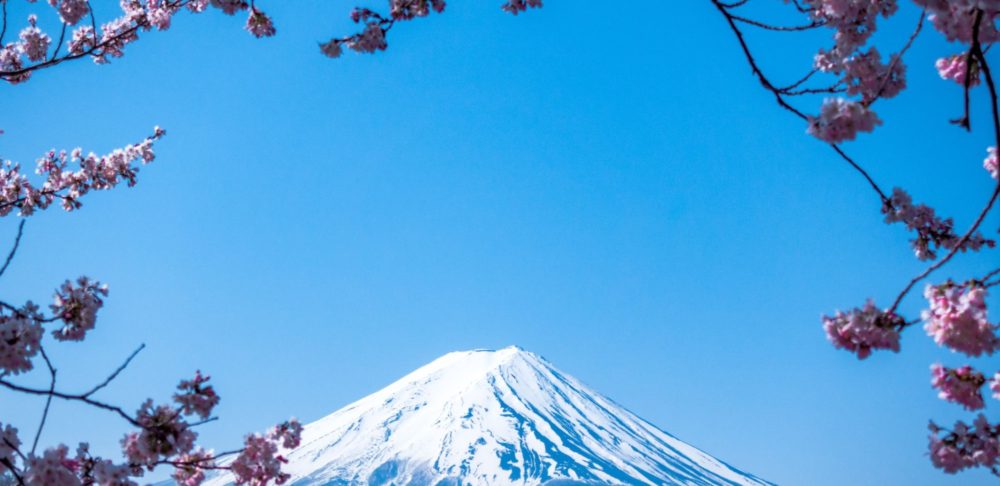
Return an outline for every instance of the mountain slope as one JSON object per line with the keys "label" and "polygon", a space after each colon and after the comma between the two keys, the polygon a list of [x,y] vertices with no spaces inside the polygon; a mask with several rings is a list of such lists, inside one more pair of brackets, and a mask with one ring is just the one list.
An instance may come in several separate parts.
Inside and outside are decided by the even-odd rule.
{"label": "mountain slope", "polygon": [[[375,393],[305,427],[302,446],[288,454],[292,485],[435,485],[688,484],[764,485],[769,483],[735,469],[664,432],[558,370],[538,356],[515,347],[494,351],[481,350],[449,353]],[[228,477],[215,478],[210,484],[226,484]]]}

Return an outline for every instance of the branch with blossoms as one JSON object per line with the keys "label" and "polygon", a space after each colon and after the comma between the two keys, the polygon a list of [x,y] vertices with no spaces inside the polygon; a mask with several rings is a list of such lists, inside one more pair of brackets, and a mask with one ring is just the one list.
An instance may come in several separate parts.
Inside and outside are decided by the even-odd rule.
{"label": "branch with blossoms", "polygon": [[[0,474],[9,473],[18,485],[136,485],[132,479],[163,466],[174,468],[172,478],[180,484],[193,486],[201,483],[207,471],[224,470],[233,472],[237,484],[281,484],[290,476],[280,470],[285,460],[279,451],[299,446],[302,426],[294,419],[279,424],[265,434],[246,435],[243,449],[217,454],[196,447],[197,434],[193,428],[218,419],[211,414],[220,399],[206,376],[197,371],[192,379],[180,381],[172,403],[155,405],[151,399],[145,401],[133,415],[121,407],[92,398],[96,393],[108,386],[121,374],[144,347],[140,347],[103,381],[84,392],[69,393],[56,389],[57,371],[42,345],[46,324],[57,324],[50,334],[54,340],[61,342],[82,341],[93,329],[108,292],[106,286],[82,277],[75,284],[67,282],[56,291],[50,308],[53,315],[45,316],[30,302],[18,308],[5,303],[0,308],[0,386],[12,392],[44,397],[46,401],[40,422],[29,450],[19,429],[10,424],[0,423]],[[124,460],[119,462],[91,455],[88,443],[80,443],[74,455],[70,455],[68,446],[61,444],[48,448],[41,454],[36,453],[53,398],[79,403],[116,414],[136,430],[125,435],[121,441]],[[15,383],[12,378],[34,370],[40,356],[51,378],[48,388],[32,388]],[[229,456],[236,456],[227,465],[220,465],[218,461]]]}
{"label": "branch with blossoms", "polygon": [[[193,428],[216,420],[211,411],[221,400],[206,376],[197,371],[192,379],[179,382],[172,404],[158,404],[148,399],[133,413],[94,397],[123,373],[145,345],[135,350],[108,377],[82,393],[70,393],[57,388],[57,370],[42,344],[46,333],[57,343],[83,342],[96,326],[98,314],[108,294],[108,286],[82,276],[75,281],[66,281],[55,291],[47,313],[30,301],[18,306],[0,299],[0,387],[10,392],[45,398],[42,415],[28,447],[28,438],[14,425],[0,422],[0,475],[8,474],[17,485],[135,485],[133,479],[162,466],[173,468],[173,477],[180,485],[199,485],[207,471],[222,470],[231,471],[239,484],[283,483],[290,476],[280,470],[284,460],[280,450],[298,447],[302,426],[294,419],[278,425],[266,434],[248,434],[241,449],[219,454],[196,447],[197,434]],[[130,186],[137,184],[138,165],[154,161],[153,143],[166,133],[157,127],[150,138],[100,156],[77,149],[69,152],[50,150],[38,160],[35,172],[45,178],[41,185],[33,184],[17,163],[6,161],[0,172],[0,218],[16,212],[25,219],[58,199],[67,212],[81,208],[80,198],[92,191],[112,189],[123,182]],[[63,443],[37,452],[53,399],[73,402],[117,415],[135,430],[126,434],[121,441],[123,460],[117,462],[90,454],[88,443],[80,443],[74,456]],[[49,377],[49,387],[36,388],[18,384],[15,377],[35,370],[40,361]],[[1,277],[10,266],[21,243],[26,219],[20,221],[13,245],[0,270]],[[219,465],[218,460],[233,456],[226,465]]]}
{"label": "branch with blossoms", "polygon": [[[138,40],[140,32],[169,30],[173,17],[181,12],[202,13],[211,7],[231,16],[246,10],[247,18],[243,28],[257,38],[270,37],[276,34],[276,28],[271,17],[258,7],[255,1],[235,0],[121,0],[121,15],[102,24],[99,29],[90,0],[50,0],[61,25],[56,45],[49,53],[53,43],[51,36],[40,29],[37,14],[28,15],[26,26],[20,31],[17,41],[4,44],[8,21],[7,0],[0,0],[2,23],[0,30],[0,78],[14,85],[28,81],[34,72],[67,62],[88,57],[98,64],[105,64],[124,55],[126,46]],[[389,0],[389,14],[383,15],[367,8],[355,8],[351,14],[353,22],[365,25],[361,32],[349,36],[336,38],[320,44],[321,53],[329,57],[340,57],[344,46],[359,53],[372,53],[387,49],[386,35],[397,21],[406,21],[427,16],[432,11],[440,13],[445,9],[445,0]],[[507,0],[500,9],[515,15],[530,9],[542,7],[542,0]]]}
{"label": "branch with blossoms", "polygon": [[[999,325],[989,322],[985,300],[989,288],[1000,285],[1000,268],[960,284],[949,280],[939,285],[927,284],[924,293],[928,306],[919,319],[907,321],[897,310],[912,289],[961,253],[993,249],[997,242],[981,235],[980,228],[1000,196],[997,149],[1000,144],[1000,110],[995,82],[985,52],[1000,36],[994,20],[1000,16],[1000,5],[995,2],[947,2],[936,0],[913,0],[922,10],[916,27],[899,52],[883,63],[876,46],[866,47],[880,20],[896,14],[897,0],[793,0],[795,9],[811,22],[798,27],[783,27],[752,19],[738,13],[750,0],[730,2],[711,0],[734,34],[755,76],[783,108],[806,122],[806,132],[831,146],[877,192],[886,224],[901,223],[914,235],[910,242],[917,259],[934,262],[908,282],[888,308],[880,309],[870,299],[864,306],[822,317],[824,330],[832,344],[863,359],[878,350],[899,351],[901,332],[923,320],[926,333],[941,347],[975,358],[1000,351]],[[956,231],[953,219],[939,217],[931,206],[914,203],[908,193],[896,187],[889,196],[840,145],[883,124],[873,109],[876,100],[893,98],[906,88],[904,56],[928,19],[945,38],[968,45],[966,51],[940,58],[935,64],[941,78],[959,84],[963,90],[962,116],[952,122],[970,132],[970,90],[984,83],[989,94],[993,144],[983,164],[989,176],[998,180],[972,224],[962,233]],[[765,75],[750,48],[741,25],[773,32],[792,32],[823,27],[835,31],[833,47],[819,49],[807,74],[789,86],[779,87]],[[930,447],[932,464],[951,474],[970,467],[985,467],[1000,476],[1000,425],[991,425],[982,414],[970,426],[960,422],[950,431],[931,423]],[[1000,371],[990,378],[968,365],[952,369],[937,363],[931,367],[933,385],[941,399],[974,411],[985,408],[981,389],[988,384],[995,398],[1000,399]],[[791,103],[793,97],[821,94],[839,94],[823,100],[818,115],[809,115]],[[829,84],[813,87],[807,85],[819,77],[834,78]]]}
{"label": "branch with blossoms", "polygon": [[[356,7],[351,13],[351,20],[355,23],[364,25],[362,31],[349,36],[333,38],[320,44],[320,51],[327,57],[336,58],[341,56],[345,47],[356,52],[369,54],[384,50],[388,47],[386,36],[390,30],[397,22],[406,21],[428,16],[431,12],[442,13],[446,6],[445,0],[389,0],[389,13],[384,15],[368,8]],[[516,15],[529,9],[542,7],[542,0],[509,0],[500,7],[506,12]]]}

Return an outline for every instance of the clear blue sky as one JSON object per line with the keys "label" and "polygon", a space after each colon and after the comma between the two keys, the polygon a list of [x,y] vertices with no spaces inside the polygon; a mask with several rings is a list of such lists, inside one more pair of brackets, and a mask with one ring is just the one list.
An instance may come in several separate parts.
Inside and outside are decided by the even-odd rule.
{"label": "clear blue sky", "polygon": [[[948,477],[932,469],[926,456],[926,420],[966,417],[957,407],[938,401],[928,383],[930,363],[962,364],[961,358],[935,347],[919,328],[907,332],[900,355],[879,354],[862,363],[827,344],[819,316],[875,297],[883,306],[921,266],[911,255],[903,228],[884,225],[871,190],[824,146],[804,135],[805,124],[779,109],[752,77],[728,28],[708,1],[611,3],[547,1],[544,9],[514,18],[499,11],[498,2],[454,1],[445,14],[394,28],[385,54],[329,60],[319,56],[315,42],[350,31],[348,2],[263,2],[277,23],[279,36],[259,42],[241,30],[243,18],[181,15],[168,33],[151,33],[108,67],[80,62],[42,73],[25,85],[0,87],[0,155],[29,164],[51,146],[101,151],[141,138],[157,123],[168,129],[154,164],[142,170],[138,187],[89,196],[79,213],[48,212],[29,220],[22,250],[1,283],[5,299],[46,301],[62,279],[86,273],[112,286],[96,332],[84,343],[53,346],[63,387],[80,390],[102,378],[141,342],[149,347],[102,398],[134,408],[148,395],[165,401],[179,379],[205,369],[222,395],[221,421],[202,428],[203,443],[221,450],[289,415],[314,421],[448,351],[517,344],[535,352],[666,430],[747,471],[782,484],[993,484],[984,471]],[[880,107],[885,126],[848,147],[887,188],[898,184],[966,226],[992,186],[981,166],[987,139],[984,98],[977,94],[972,136],[946,123],[960,112],[960,89],[937,78],[932,60],[959,51],[928,28],[910,52],[910,90]],[[43,443],[91,438],[97,451],[111,452],[126,428],[116,417],[56,402]],[[777,77],[800,75],[823,40],[754,35],[751,39]],[[42,402],[0,395],[3,417],[33,429]],[[964,277],[997,261],[995,255],[963,256],[941,276]],[[883,51],[898,49],[916,17],[906,1]],[[15,218],[0,224],[3,249],[15,233]],[[923,303],[917,292],[903,308],[913,318]],[[989,402],[988,415],[997,420],[1000,403]],[[991,233],[999,223],[995,213],[986,222]],[[995,358],[976,364],[997,369]]]}

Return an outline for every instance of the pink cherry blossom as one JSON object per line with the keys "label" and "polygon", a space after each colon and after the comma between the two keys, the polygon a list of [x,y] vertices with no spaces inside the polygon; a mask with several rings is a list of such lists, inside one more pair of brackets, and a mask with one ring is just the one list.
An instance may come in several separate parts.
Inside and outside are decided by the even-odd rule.
{"label": "pink cherry blossom", "polygon": [[46,59],[51,39],[48,35],[42,32],[36,25],[37,19],[35,15],[31,15],[28,20],[30,25],[24,28],[19,35],[21,41],[19,47],[21,51],[29,60],[37,62],[42,61]]}
{"label": "pink cherry blossom", "polygon": [[68,49],[70,53],[76,55],[81,54],[94,47],[95,45],[95,38],[94,29],[90,26],[81,26],[73,30],[72,37],[68,45]]}
{"label": "pink cherry blossom", "polygon": [[[911,196],[901,188],[894,188],[892,195],[882,208],[886,223],[903,222],[909,230],[918,232],[916,238],[911,240],[915,255],[922,260],[932,260],[938,257],[935,248],[954,249],[962,239],[954,230],[954,223],[951,218],[943,219],[937,216],[933,208],[922,204],[914,205]],[[995,246],[995,241],[984,237],[978,232],[969,237],[960,247],[961,251],[977,251],[984,247],[991,248]]]}
{"label": "pink cherry blossom", "polygon": [[906,323],[900,316],[877,309],[870,299],[862,309],[855,308],[845,313],[838,311],[833,317],[823,316],[823,326],[828,338],[836,348],[847,350],[856,354],[859,359],[865,359],[870,355],[872,350],[887,349],[898,353],[899,347],[900,331]]}
{"label": "pink cherry blossom", "polygon": [[380,50],[384,50],[388,47],[385,38],[385,32],[379,22],[367,22],[365,29],[359,34],[351,38],[347,43],[348,47],[357,52],[362,53],[373,53]]}
{"label": "pink cherry blossom", "polygon": [[180,411],[172,407],[162,405],[154,407],[151,399],[147,400],[137,412],[136,421],[142,429],[140,432],[133,432],[126,435],[121,442],[125,455],[132,464],[145,465],[152,470],[157,461],[191,451],[197,436],[181,418]]}
{"label": "pink cherry blossom", "polygon": [[232,15],[239,11],[247,9],[249,5],[245,0],[209,0],[211,5],[221,10],[228,15]]}
{"label": "pink cherry blossom", "polygon": [[870,36],[876,31],[876,21],[879,15],[887,18],[897,10],[896,0],[805,0],[807,4],[812,7],[811,13],[814,19],[835,30],[835,47],[830,51],[831,57],[843,59],[847,57],[859,47],[865,44]]}
{"label": "pink cherry blossom", "polygon": [[302,425],[294,418],[289,420],[274,427],[269,433],[268,437],[275,442],[280,442],[282,447],[288,449],[296,448],[300,445],[301,439]]}
{"label": "pink cherry blossom", "polygon": [[177,465],[171,477],[179,486],[198,486],[205,480],[205,470],[216,466],[212,452],[199,449],[194,452],[183,454],[177,459]]}
{"label": "pink cherry blossom", "polygon": [[964,87],[966,79],[966,72],[969,71],[970,75],[969,86],[974,86],[978,85],[980,81],[978,64],[973,60],[971,66],[971,70],[967,69],[967,62],[968,56],[965,52],[947,57],[938,59],[935,64],[941,78],[947,80],[952,80]]}
{"label": "pink cherry blossom", "polygon": [[997,147],[988,147],[988,156],[984,159],[983,164],[984,169],[990,174],[993,179],[998,179],[998,173],[1000,173],[1000,165],[998,162]]}
{"label": "pink cherry blossom", "polygon": [[270,17],[260,10],[255,8],[251,8],[246,22],[245,29],[257,38],[274,36],[276,32],[275,28]]}
{"label": "pink cherry blossom", "polygon": [[925,288],[924,295],[930,307],[921,314],[925,322],[925,330],[937,344],[974,357],[991,354],[1000,348],[1000,338],[996,333],[997,327],[987,321],[985,300],[986,290],[979,286],[963,286],[948,282],[941,285],[929,285]]}
{"label": "pink cherry blossom", "polygon": [[529,8],[538,8],[542,7],[542,0],[509,0],[501,6],[501,9],[514,15],[525,11]]}
{"label": "pink cherry blossom", "polygon": [[991,425],[981,413],[974,422],[971,428],[963,422],[958,421],[950,432],[945,430],[931,422],[930,427],[931,431],[929,449],[931,461],[934,466],[952,474],[968,468],[979,467],[992,468],[997,466],[997,460],[1000,455],[1000,442],[997,437],[1000,433],[1000,426]]}
{"label": "pink cherry blossom", "polygon": [[198,370],[192,380],[182,380],[177,388],[181,392],[174,395],[174,400],[181,405],[181,410],[186,414],[196,414],[205,419],[209,418],[214,407],[219,403],[220,399],[211,385],[204,385],[210,380],[209,376],[200,374]]}
{"label": "pink cherry blossom", "polygon": [[418,17],[427,16],[432,9],[439,13],[443,11],[445,7],[445,2],[441,0],[390,0],[390,14],[393,19],[408,20]]}
{"label": "pink cherry blossom", "polygon": [[864,53],[859,52],[844,62],[844,81],[847,86],[847,93],[853,95],[860,95],[864,100],[869,101],[878,98],[892,98],[902,91],[906,86],[905,72],[906,68],[903,62],[894,55],[886,65],[881,62],[881,56],[877,48],[873,47]]}
{"label": "pink cherry blossom", "polygon": [[806,132],[822,140],[831,143],[837,143],[855,139],[858,132],[872,132],[876,126],[881,124],[881,121],[874,112],[861,103],[852,101],[842,98],[828,98],[823,102],[819,117],[808,117],[809,126]]}
{"label": "pink cherry blossom", "polygon": [[341,40],[337,39],[333,39],[325,43],[320,44],[320,49],[323,54],[328,57],[333,58],[341,57],[342,53]]}
{"label": "pink cherry blossom", "polygon": [[44,331],[41,325],[35,320],[25,316],[15,315],[17,316],[0,316],[0,376],[8,373],[16,375],[23,372],[31,370],[33,366],[32,360],[39,352],[42,335]]}
{"label": "pink cherry blossom", "polygon": [[70,281],[66,281],[56,293],[54,298],[54,302],[50,307],[53,313],[61,319],[65,325],[61,328],[52,332],[54,338],[61,341],[80,341],[84,339],[86,332],[93,329],[95,325],[97,312],[103,305],[102,296],[108,296],[108,286],[99,282],[90,280],[86,277],[79,277],[75,286]]}
{"label": "pink cherry blossom", "polygon": [[943,400],[960,404],[969,411],[976,410],[985,407],[981,391],[982,386],[986,381],[984,375],[967,365],[954,369],[947,368],[939,364],[935,364],[931,366],[932,376],[932,386],[939,390],[938,396]]}
{"label": "pink cherry blossom", "polygon": [[29,456],[24,473],[24,482],[29,485],[62,486],[77,486],[82,484],[70,466],[74,463],[67,457],[68,449],[64,444],[57,447],[48,449],[39,457]]}
{"label": "pink cherry blossom", "polygon": [[74,25],[90,11],[88,0],[59,0],[57,10],[63,22],[70,25]]}
{"label": "pink cherry blossom", "polygon": [[281,456],[277,454],[278,448],[275,442],[257,433],[246,436],[243,450],[230,465],[233,474],[237,485],[247,484],[251,486],[264,486],[273,480],[276,484],[282,484],[288,480],[291,475],[281,472],[281,465],[287,461]]}
{"label": "pink cherry blossom", "polygon": [[6,469],[4,463],[13,464],[16,462],[16,452],[20,446],[21,442],[18,436],[18,429],[8,424],[6,425],[0,424],[0,474],[4,473]]}
{"label": "pink cherry blossom", "polygon": [[[22,62],[21,49],[19,45],[14,43],[10,43],[0,48],[0,71],[11,73],[20,72],[24,66]],[[31,75],[31,71],[25,71],[18,74],[5,74],[4,79],[11,84],[18,84],[27,81]]]}
{"label": "pink cherry blossom", "polygon": [[984,43],[994,42],[1000,39],[1000,34],[997,30],[995,24],[988,19],[994,19],[1000,11],[1000,6],[993,0],[913,0],[917,5],[926,8],[934,27],[950,41],[957,41],[968,44],[972,41],[973,28],[975,19],[974,9],[978,8],[984,11],[984,21],[980,22],[979,33],[979,40]]}

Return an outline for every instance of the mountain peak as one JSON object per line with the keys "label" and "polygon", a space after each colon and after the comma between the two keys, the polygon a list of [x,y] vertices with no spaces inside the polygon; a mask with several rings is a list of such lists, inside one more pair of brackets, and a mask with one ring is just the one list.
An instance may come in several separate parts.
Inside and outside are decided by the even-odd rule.
{"label": "mountain peak", "polygon": [[[381,390],[305,427],[302,445],[286,455],[293,485],[371,485],[446,486],[450,485],[687,484],[768,485],[764,481],[740,471],[669,435],[560,371],[544,359],[515,345],[497,350],[482,349],[449,353],[414,371]],[[220,476],[208,484],[228,484],[232,477]]]}

